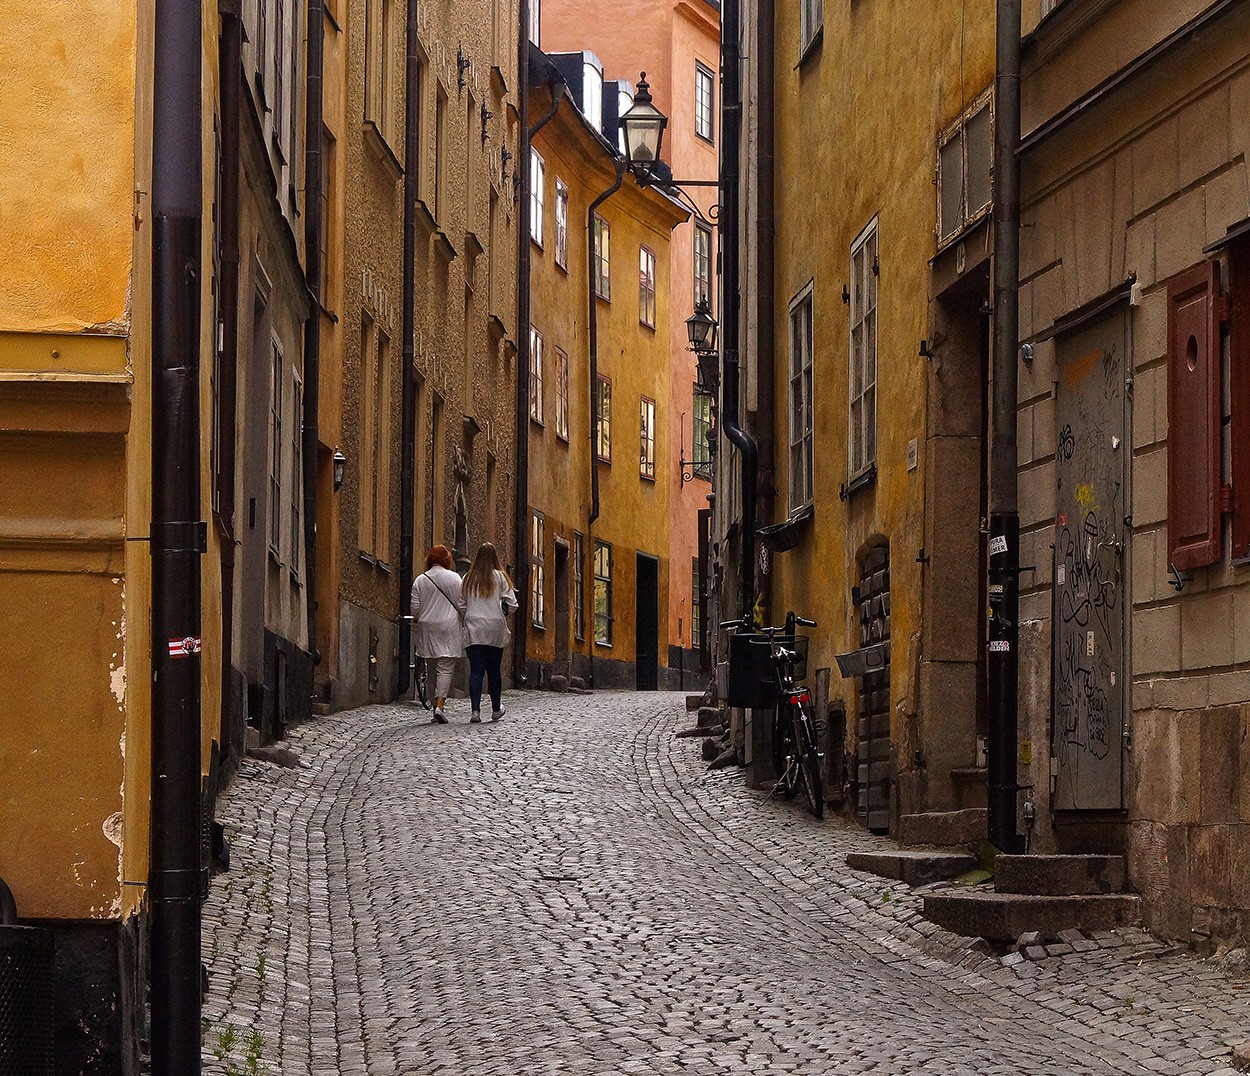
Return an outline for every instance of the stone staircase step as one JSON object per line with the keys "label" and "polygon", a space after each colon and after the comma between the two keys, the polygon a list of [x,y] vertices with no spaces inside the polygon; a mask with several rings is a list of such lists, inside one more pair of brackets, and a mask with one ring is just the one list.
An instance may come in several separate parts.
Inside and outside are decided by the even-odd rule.
{"label": "stone staircase step", "polygon": [[977,859],[968,853],[934,849],[900,849],[874,852],[851,852],[845,857],[848,867],[882,877],[901,881],[914,887],[958,877],[977,866]]}
{"label": "stone staircase step", "polygon": [[953,847],[979,843],[987,838],[987,811],[983,807],[944,812],[932,812],[900,816],[900,843],[906,847],[924,846]]}
{"label": "stone staircase step", "polygon": [[1115,855],[1000,855],[995,860],[995,890],[1000,893],[1044,895],[1086,895],[1119,893],[1127,883],[1124,857]]}
{"label": "stone staircase step", "polygon": [[332,713],[330,704],[325,702],[318,701],[311,704],[311,713],[315,716],[328,716]]}
{"label": "stone staircase step", "polygon": [[1064,930],[1105,930],[1136,924],[1139,920],[1139,898],[1129,894],[1109,894],[1060,896],[1002,893],[986,889],[927,894],[924,898],[922,915],[927,919],[956,934],[1012,944],[1025,932],[1036,931],[1045,938],[1056,938]]}

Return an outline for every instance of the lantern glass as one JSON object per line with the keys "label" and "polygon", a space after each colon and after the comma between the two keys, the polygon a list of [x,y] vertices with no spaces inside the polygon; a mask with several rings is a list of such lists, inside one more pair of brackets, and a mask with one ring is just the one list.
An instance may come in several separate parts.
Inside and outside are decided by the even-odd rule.
{"label": "lantern glass", "polygon": [[619,119],[624,133],[625,151],[629,163],[633,166],[649,170],[659,158],[663,135],[668,119],[654,106],[644,72],[639,82],[633,104]]}

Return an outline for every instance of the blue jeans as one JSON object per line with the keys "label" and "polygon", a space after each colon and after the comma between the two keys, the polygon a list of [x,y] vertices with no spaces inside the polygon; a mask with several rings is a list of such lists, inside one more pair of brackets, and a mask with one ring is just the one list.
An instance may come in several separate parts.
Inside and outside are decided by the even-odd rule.
{"label": "blue jeans", "polygon": [[470,645],[465,648],[470,664],[469,686],[471,703],[473,712],[480,712],[484,677],[488,682],[489,692],[494,712],[500,712],[502,687],[501,664],[503,648],[484,645]]}

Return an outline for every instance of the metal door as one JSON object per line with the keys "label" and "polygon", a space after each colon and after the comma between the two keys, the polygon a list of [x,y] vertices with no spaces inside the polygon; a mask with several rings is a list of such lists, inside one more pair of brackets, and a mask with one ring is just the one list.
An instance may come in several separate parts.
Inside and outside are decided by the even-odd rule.
{"label": "metal door", "polygon": [[1125,551],[1128,508],[1127,471],[1130,449],[1126,442],[1126,378],[1130,370],[1126,304],[1058,339],[1059,376],[1056,405],[1058,498],[1055,533],[1052,695],[1053,704],[1052,755],[1058,766],[1052,805],[1056,810],[1113,810],[1122,807],[1122,750],[1127,677],[1124,610],[1127,593]]}
{"label": "metal door", "polygon": [[659,643],[659,586],[658,559],[639,552],[636,557],[636,595],[635,624],[636,664],[636,690],[654,690],[658,689]]}
{"label": "metal door", "polygon": [[857,680],[859,705],[857,736],[857,812],[862,825],[874,832],[888,832],[890,819],[890,775],[891,735],[890,672],[888,646],[890,635],[890,583],[888,546],[882,545],[869,550],[862,563],[859,595],[860,647],[883,643],[887,644],[884,667],[861,675]]}

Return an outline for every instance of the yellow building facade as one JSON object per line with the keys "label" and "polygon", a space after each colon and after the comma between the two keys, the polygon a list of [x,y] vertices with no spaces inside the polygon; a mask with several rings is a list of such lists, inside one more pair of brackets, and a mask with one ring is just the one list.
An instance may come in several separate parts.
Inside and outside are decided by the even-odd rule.
{"label": "yellow building facade", "polygon": [[[551,57],[532,54],[530,120],[534,128],[531,162],[531,299],[529,321],[529,587],[520,597],[527,625],[527,675],[532,685],[655,686],[670,683],[668,617],[670,456],[665,447],[671,437],[669,339],[669,245],[672,231],[687,213],[657,190],[641,188],[629,174],[590,220],[591,203],[611,188],[616,177],[616,86],[603,95],[603,71],[591,52]],[[597,316],[597,369],[592,377],[589,317],[591,301]],[[589,234],[594,229],[595,296],[591,299]],[[595,514],[594,472],[598,481],[598,510]]]}
{"label": "yellow building facade", "polygon": [[[829,732],[830,795],[848,795],[862,822],[876,830],[893,828],[901,814],[975,804],[985,788],[978,764],[978,524],[983,487],[985,350],[989,332],[980,307],[988,298],[988,159],[978,155],[994,62],[994,10],[989,2],[945,0],[919,9],[877,5],[793,5],[751,15],[747,23],[742,240],[752,248],[740,282],[723,281],[742,295],[743,421],[760,446],[758,524],[766,528],[753,569],[764,619],[779,624],[789,609],[820,622],[811,634],[808,674]],[[739,459],[722,437],[713,536],[718,620],[737,614],[732,597],[741,557]],[[768,730],[747,712],[743,748],[756,780],[766,779]],[[869,675],[839,675],[838,655],[868,662]],[[776,120],[770,145],[757,117],[766,108]],[[832,739],[845,719],[846,741]]]}
{"label": "yellow building facade", "polygon": [[[90,1000],[59,1009],[58,1056],[72,1070],[136,1071],[140,1012],[125,999],[140,997],[139,931],[148,870],[150,733],[150,554],[146,543],[151,506],[151,231],[152,9],[97,2],[66,10],[22,1],[8,13],[23,30],[0,38],[0,59],[14,103],[0,120],[9,157],[0,177],[4,222],[0,230],[0,642],[0,835],[0,877],[12,888],[21,918],[55,927],[62,976],[94,975]],[[205,770],[222,697],[220,544],[211,527],[203,571],[202,713]],[[212,336],[212,173],[203,186],[201,354],[209,355]],[[217,95],[216,14],[204,24],[204,161],[214,160],[214,105]],[[203,516],[210,518],[211,363],[202,363],[200,378]]]}

